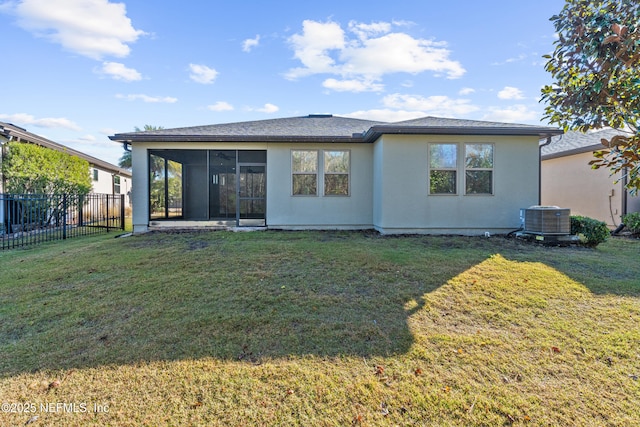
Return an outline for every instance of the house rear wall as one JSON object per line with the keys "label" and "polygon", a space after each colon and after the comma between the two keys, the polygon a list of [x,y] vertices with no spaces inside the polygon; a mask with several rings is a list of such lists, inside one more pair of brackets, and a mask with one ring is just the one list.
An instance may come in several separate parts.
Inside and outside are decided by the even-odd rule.
{"label": "house rear wall", "polygon": [[[147,149],[240,149],[267,150],[267,226],[271,228],[294,229],[359,229],[374,228],[383,233],[454,233],[465,234],[504,233],[520,227],[520,210],[538,203],[538,137],[481,137],[409,135],[385,135],[373,144],[342,144],[258,143],[254,144],[196,143],[136,143],[133,147],[133,170],[136,184],[133,189],[133,216],[134,232],[147,231],[149,224],[148,191],[149,182]],[[292,196],[291,153],[292,149],[334,150],[339,149],[350,149],[350,196]],[[428,148],[430,142],[458,143],[460,148],[459,165],[459,193],[455,195],[428,195]],[[464,143],[494,143],[494,195],[464,195],[462,185],[464,173],[462,156]],[[323,180],[320,172],[318,179]]]}
{"label": "house rear wall", "polygon": [[[473,136],[385,135],[374,144],[374,169],[377,175],[374,180],[374,227],[382,233],[456,233],[465,234],[502,233],[517,229],[520,225],[520,209],[536,204],[538,199],[538,137],[493,137]],[[464,177],[464,143],[494,143],[494,195],[464,195],[463,181]],[[428,151],[429,143],[458,143],[458,195],[428,195]]]}

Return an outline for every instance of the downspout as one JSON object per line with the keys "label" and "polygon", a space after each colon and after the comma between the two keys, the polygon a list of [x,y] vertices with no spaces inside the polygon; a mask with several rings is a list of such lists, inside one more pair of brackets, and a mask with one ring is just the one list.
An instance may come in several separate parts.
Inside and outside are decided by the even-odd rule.
{"label": "downspout", "polygon": [[[627,214],[628,205],[627,207],[628,200],[627,199],[628,195],[628,191],[626,187],[627,181],[627,168],[623,168],[622,172],[621,185],[621,217],[625,217],[623,216]],[[613,235],[618,235],[626,226],[622,220],[617,228],[610,233]]]}
{"label": "downspout", "polygon": [[3,170],[3,163],[5,147],[5,143],[1,140],[0,141],[0,195],[4,193],[4,182],[5,180]]}
{"label": "downspout", "polygon": [[546,142],[540,145],[539,146],[539,163],[538,184],[538,205],[541,205],[542,203],[541,199],[542,195],[542,160],[541,158],[542,154],[541,152],[543,147],[547,146],[548,145],[552,142],[552,137],[548,135]]}
{"label": "downspout", "polygon": [[622,189],[621,187],[622,195],[621,194],[622,202],[621,210],[622,216],[626,215],[628,212],[627,213],[628,205],[628,191],[626,187],[628,180],[628,168],[624,167],[622,171]]}

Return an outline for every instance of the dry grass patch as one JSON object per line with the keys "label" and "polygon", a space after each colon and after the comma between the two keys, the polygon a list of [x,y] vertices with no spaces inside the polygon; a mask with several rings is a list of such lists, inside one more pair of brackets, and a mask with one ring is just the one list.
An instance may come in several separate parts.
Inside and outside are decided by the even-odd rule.
{"label": "dry grass patch", "polygon": [[157,233],[120,240],[102,236],[0,254],[0,396],[7,405],[0,414],[0,425],[21,425],[37,415],[34,425],[163,425],[262,426],[507,425],[556,425],[611,426],[640,424],[640,327],[639,241],[614,239],[594,249],[540,247],[502,238],[418,237],[387,238],[367,233],[318,232],[300,233]]}

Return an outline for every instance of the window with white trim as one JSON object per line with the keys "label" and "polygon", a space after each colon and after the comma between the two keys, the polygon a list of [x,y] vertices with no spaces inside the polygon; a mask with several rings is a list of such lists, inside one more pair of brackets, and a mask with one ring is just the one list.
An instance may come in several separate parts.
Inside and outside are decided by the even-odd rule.
{"label": "window with white trim", "polygon": [[292,158],[292,194],[295,196],[316,196],[318,193],[318,150],[292,150],[291,154]]}
{"label": "window with white trim", "polygon": [[324,196],[349,196],[350,168],[350,154],[349,150],[324,150]]}
{"label": "window with white trim", "polygon": [[493,174],[494,160],[493,158],[494,148],[493,144],[479,143],[469,143],[465,145],[465,195],[488,195],[493,194]]}
{"label": "window with white trim", "polygon": [[457,157],[458,145],[449,143],[435,143],[429,145],[429,194],[434,195],[453,195],[457,194]]}

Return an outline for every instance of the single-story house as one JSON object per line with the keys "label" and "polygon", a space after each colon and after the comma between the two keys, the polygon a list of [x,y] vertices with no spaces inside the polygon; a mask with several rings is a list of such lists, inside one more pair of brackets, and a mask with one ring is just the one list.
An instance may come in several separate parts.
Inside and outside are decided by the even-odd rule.
{"label": "single-story house", "polygon": [[608,140],[621,132],[611,128],[588,133],[572,132],[552,137],[551,143],[541,148],[542,178],[541,185],[542,205],[554,205],[570,209],[572,215],[580,215],[604,221],[609,227],[614,228],[620,223],[621,217],[627,213],[640,211],[640,197],[633,196],[626,190],[624,176],[617,174],[612,175],[608,168],[592,169],[588,162],[595,159],[593,152],[606,149],[601,142],[602,138]]}
{"label": "single-story house", "polygon": [[394,123],[371,121],[320,114],[307,116],[118,134],[109,138],[131,146],[133,171],[136,184],[133,190],[133,232],[144,232],[154,227],[261,226],[273,229],[375,229],[382,233],[476,234],[509,232],[520,227],[520,209],[539,204],[539,143],[563,132],[559,128],[430,117]]}
{"label": "single-story house", "polygon": [[[72,155],[88,161],[90,165],[90,171],[92,179],[92,192],[104,194],[124,194],[126,199],[126,203],[130,205],[130,193],[132,185],[132,175],[130,171],[47,139],[43,137],[30,132],[25,129],[9,123],[0,122],[0,165],[8,142],[13,141],[36,144],[37,145]],[[0,179],[0,194],[4,192],[4,184],[3,179]]]}

